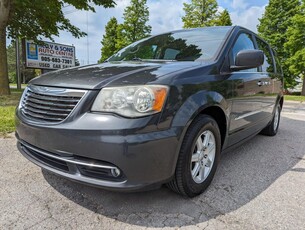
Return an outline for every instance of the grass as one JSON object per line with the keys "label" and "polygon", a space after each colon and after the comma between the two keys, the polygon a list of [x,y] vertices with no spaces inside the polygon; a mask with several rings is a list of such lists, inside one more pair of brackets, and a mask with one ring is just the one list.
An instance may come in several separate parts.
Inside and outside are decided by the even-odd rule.
{"label": "grass", "polygon": [[0,137],[6,137],[8,133],[10,133],[14,131],[15,129],[14,114],[16,106],[6,106],[4,107],[0,107],[0,115],[1,119],[0,126]]}
{"label": "grass", "polygon": [[[15,83],[10,83],[10,87],[17,87],[17,84]],[[27,85],[28,84],[21,84],[21,88],[25,88]]]}
{"label": "grass", "polygon": [[23,91],[24,90],[11,89],[11,95],[5,96],[0,96],[0,105],[1,107],[6,106],[14,106],[16,107],[18,105],[21,95]]}
{"label": "grass", "polygon": [[284,100],[288,101],[292,101],[305,102],[305,96],[291,95],[285,95],[284,98]]}
{"label": "grass", "polygon": [[18,104],[23,91],[24,90],[11,89],[11,95],[7,96],[0,96],[0,136],[2,137],[6,137],[7,135],[15,130],[15,126],[14,117],[16,107]]}

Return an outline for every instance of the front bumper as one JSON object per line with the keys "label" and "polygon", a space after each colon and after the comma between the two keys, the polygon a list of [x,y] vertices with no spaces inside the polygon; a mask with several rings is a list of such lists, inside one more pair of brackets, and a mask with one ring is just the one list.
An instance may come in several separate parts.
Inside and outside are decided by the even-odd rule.
{"label": "front bumper", "polygon": [[[39,166],[54,173],[73,180],[113,190],[125,190],[130,191],[147,189],[154,187],[170,180],[174,173],[178,154],[180,129],[174,128],[161,131],[150,128],[149,124],[153,118],[144,118],[132,120],[113,115],[109,115],[86,113],[74,120],[70,122],[50,126],[46,125],[31,124],[19,116],[17,111],[16,124],[16,136],[18,140],[18,147],[21,153],[28,159]],[[120,176],[114,177],[111,171],[115,169],[120,169]],[[145,127],[145,133],[141,132],[139,127]]]}

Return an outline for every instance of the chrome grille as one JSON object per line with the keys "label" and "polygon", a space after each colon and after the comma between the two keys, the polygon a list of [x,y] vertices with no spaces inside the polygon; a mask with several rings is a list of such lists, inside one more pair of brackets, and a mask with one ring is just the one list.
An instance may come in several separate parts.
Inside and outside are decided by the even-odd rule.
{"label": "chrome grille", "polygon": [[79,102],[86,91],[82,90],[75,90],[58,88],[37,86],[29,86],[25,91],[21,101],[20,109],[24,116],[34,121],[43,122],[53,123],[57,123],[62,121],[68,117],[75,107]]}

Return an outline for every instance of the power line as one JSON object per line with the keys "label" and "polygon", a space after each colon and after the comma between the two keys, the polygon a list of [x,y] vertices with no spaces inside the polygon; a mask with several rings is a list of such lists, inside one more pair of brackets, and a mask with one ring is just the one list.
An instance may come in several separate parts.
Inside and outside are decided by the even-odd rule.
{"label": "power line", "polygon": [[[90,60],[89,62],[90,57],[89,50],[89,26],[88,11],[86,11],[86,19],[87,39],[86,44],[87,42],[86,46],[87,44],[87,63],[89,66],[90,62],[89,64]],[[69,10],[65,12],[62,13],[65,15],[71,14],[76,12],[80,10],[77,9],[71,9],[73,10]],[[67,8],[67,7],[71,6],[69,3],[68,5],[64,5],[63,8]],[[91,6],[93,5],[88,4]]]}
{"label": "power line", "polygon": [[89,34],[88,27],[89,29],[88,22],[88,10],[86,13],[86,18],[87,16],[86,20],[87,18],[86,24],[87,22],[87,63],[89,66]]}
{"label": "power line", "polygon": [[64,15],[66,15],[77,12],[78,11],[80,11],[78,9],[74,9],[69,11],[63,12]]}
{"label": "power line", "polygon": [[[63,11],[64,15],[70,14],[81,10],[77,9],[71,9],[73,10],[69,10],[65,12],[64,13]],[[61,8],[66,8],[71,6],[72,8],[73,6],[69,4],[67,5],[65,5]],[[93,7],[95,5],[93,4],[89,4],[90,7]]]}

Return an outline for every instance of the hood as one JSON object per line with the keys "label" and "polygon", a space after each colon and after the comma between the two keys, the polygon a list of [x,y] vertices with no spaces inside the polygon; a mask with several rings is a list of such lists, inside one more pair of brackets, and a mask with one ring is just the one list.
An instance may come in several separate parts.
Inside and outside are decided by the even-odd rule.
{"label": "hood", "polygon": [[113,62],[87,66],[70,68],[51,72],[42,75],[32,80],[30,84],[45,86],[49,86],[69,88],[86,89],[100,89],[106,86],[112,86],[145,84],[149,83],[164,84],[168,83],[162,77],[169,74],[201,65],[199,62],[144,62]]}

